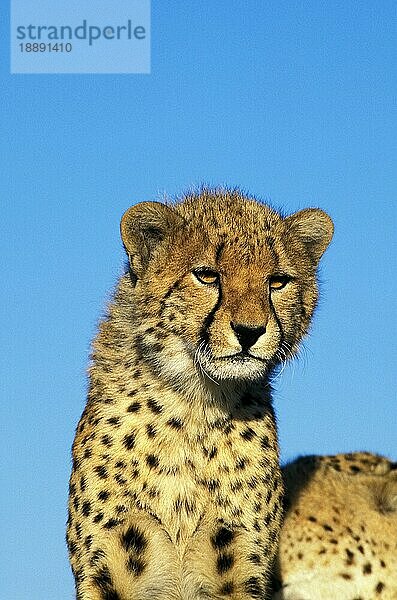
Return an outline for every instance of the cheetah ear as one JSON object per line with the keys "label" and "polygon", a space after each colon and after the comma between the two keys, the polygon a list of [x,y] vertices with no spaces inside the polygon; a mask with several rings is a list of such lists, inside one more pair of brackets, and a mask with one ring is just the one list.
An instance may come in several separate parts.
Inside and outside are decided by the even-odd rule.
{"label": "cheetah ear", "polygon": [[167,235],[171,231],[181,224],[183,220],[174,209],[158,202],[143,202],[130,207],[123,215],[120,226],[122,241],[130,261],[130,266],[135,278],[139,278],[145,270],[156,247]]}
{"label": "cheetah ear", "polygon": [[333,237],[334,227],[332,220],[324,211],[314,208],[309,208],[300,211],[286,218],[285,222],[288,228],[289,232],[299,238],[305,245],[316,266]]}

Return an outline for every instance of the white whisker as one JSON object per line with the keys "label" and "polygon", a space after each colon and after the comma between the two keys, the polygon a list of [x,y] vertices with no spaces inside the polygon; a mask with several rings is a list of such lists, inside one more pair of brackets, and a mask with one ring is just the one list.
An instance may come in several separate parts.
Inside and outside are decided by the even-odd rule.
{"label": "white whisker", "polygon": [[204,368],[200,359],[200,354],[202,354],[204,358],[210,358],[210,351],[207,345],[207,348],[204,341],[198,346],[198,347],[195,352],[194,357],[194,361],[199,367],[202,373],[203,374],[214,383],[217,385],[220,385],[219,382],[212,378],[209,374]]}

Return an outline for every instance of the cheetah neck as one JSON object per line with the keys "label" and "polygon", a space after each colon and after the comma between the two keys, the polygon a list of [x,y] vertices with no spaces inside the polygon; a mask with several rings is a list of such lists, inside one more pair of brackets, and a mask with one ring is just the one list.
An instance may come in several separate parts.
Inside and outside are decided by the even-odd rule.
{"label": "cheetah neck", "polygon": [[189,357],[183,356],[176,376],[176,361],[166,364],[166,368],[158,368],[156,361],[142,353],[133,331],[128,336],[125,332],[125,322],[121,322],[116,305],[111,311],[108,319],[101,324],[99,333],[94,344],[93,362],[90,370],[92,397],[100,401],[110,401],[117,404],[121,398],[132,398],[139,396],[161,398],[162,409],[174,415],[178,415],[185,422],[190,422],[192,430],[199,431],[206,429],[223,420],[256,420],[271,412],[271,386],[267,378],[253,381],[245,380],[225,380],[217,382],[206,376]]}

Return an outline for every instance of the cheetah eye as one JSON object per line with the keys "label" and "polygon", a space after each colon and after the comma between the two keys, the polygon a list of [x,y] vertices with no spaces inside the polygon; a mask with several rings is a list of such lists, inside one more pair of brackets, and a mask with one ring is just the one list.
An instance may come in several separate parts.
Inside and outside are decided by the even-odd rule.
{"label": "cheetah eye", "polygon": [[275,275],[270,277],[269,282],[269,286],[271,290],[279,290],[285,287],[290,280],[291,282],[291,277],[287,275],[283,275],[279,274],[281,275]]}
{"label": "cheetah eye", "polygon": [[211,268],[203,267],[194,270],[193,273],[199,282],[204,284],[211,285],[218,283],[219,279],[219,274]]}

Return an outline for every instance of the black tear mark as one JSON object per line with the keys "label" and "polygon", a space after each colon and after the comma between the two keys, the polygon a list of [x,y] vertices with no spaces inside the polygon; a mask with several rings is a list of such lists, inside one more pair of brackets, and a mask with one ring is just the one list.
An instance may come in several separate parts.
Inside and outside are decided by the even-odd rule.
{"label": "black tear mark", "polygon": [[222,301],[222,293],[221,284],[219,284],[218,288],[218,297],[216,302],[212,310],[208,314],[205,318],[199,334],[199,339],[203,341],[204,343],[208,343],[209,337],[208,330],[212,323],[215,315]]}

